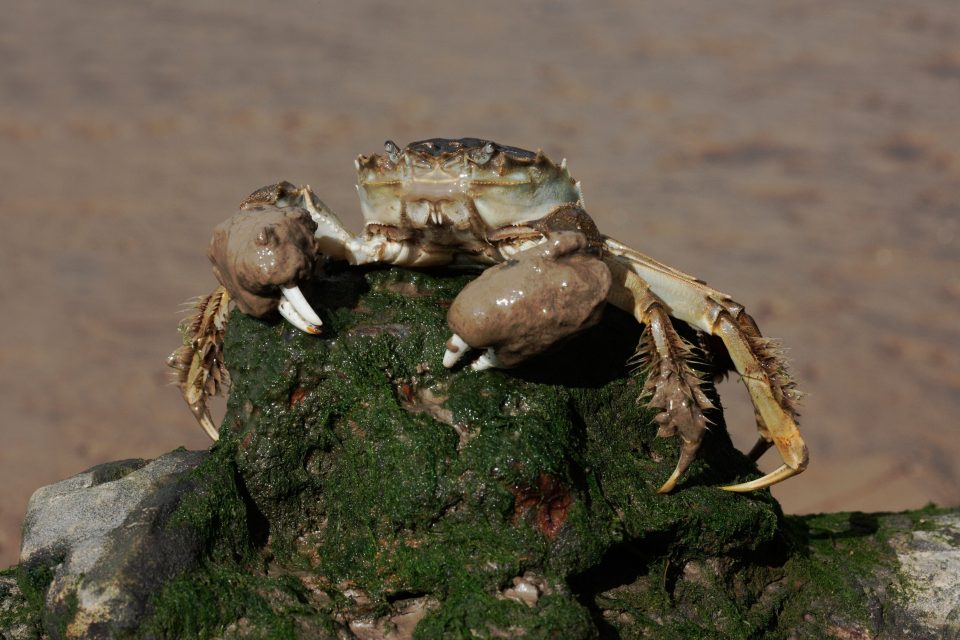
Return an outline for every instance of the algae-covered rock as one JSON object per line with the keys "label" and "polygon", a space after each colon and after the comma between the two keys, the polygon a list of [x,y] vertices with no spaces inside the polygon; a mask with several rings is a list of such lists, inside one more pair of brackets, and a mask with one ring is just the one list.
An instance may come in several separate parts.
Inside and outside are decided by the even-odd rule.
{"label": "algae-covered rock", "polygon": [[910,518],[901,515],[900,530],[889,539],[896,553],[900,579],[898,590],[886,605],[886,627],[899,631],[902,637],[917,636],[929,631],[941,632],[943,638],[960,638],[960,512],[918,515]]}
{"label": "algae-covered rock", "polygon": [[[154,462],[130,461],[105,466],[40,492],[74,513],[67,522],[58,522],[55,509],[32,508],[22,565],[0,574],[0,639],[53,637],[430,639],[437,638],[924,638],[957,637],[957,514],[930,509],[910,514],[836,514],[785,518],[768,493],[733,494],[717,486],[747,478],[757,471],[730,443],[718,411],[698,458],[674,493],[655,493],[677,461],[677,442],[655,436],[658,428],[638,397],[644,380],[627,366],[640,333],[632,318],[611,307],[593,328],[514,370],[480,372],[442,367],[448,305],[472,275],[392,269],[344,269],[330,273],[306,292],[324,315],[325,335],[309,336],[281,323],[232,314],[225,349],[234,385],[218,443],[203,460],[182,451]],[[189,465],[178,467],[134,500],[127,485],[146,472],[187,456]],[[89,615],[84,593],[104,585],[118,607]],[[98,490],[117,509],[81,508],[62,496]]]}
{"label": "algae-covered rock", "polygon": [[[274,572],[308,573],[317,587],[338,603],[346,625],[389,613],[397,601],[414,597],[435,600],[416,629],[420,638],[524,632],[529,637],[595,637],[601,612],[593,599],[607,567],[641,576],[663,558],[742,557],[777,547],[778,508],[767,493],[736,495],[716,487],[745,477],[755,470],[728,442],[720,414],[699,459],[673,495],[655,493],[675,465],[678,442],[657,438],[652,416],[638,399],[644,381],[626,365],[636,346],[640,329],[631,317],[611,307],[600,324],[545,355],[509,372],[442,367],[449,303],[471,276],[408,271],[351,269],[320,281],[307,295],[325,314],[326,335],[319,338],[300,333],[279,322],[266,323],[234,313],[225,350],[234,384],[220,446],[236,451],[234,460],[255,505],[269,523]],[[535,597],[526,602],[508,595],[525,576],[536,577]]]}

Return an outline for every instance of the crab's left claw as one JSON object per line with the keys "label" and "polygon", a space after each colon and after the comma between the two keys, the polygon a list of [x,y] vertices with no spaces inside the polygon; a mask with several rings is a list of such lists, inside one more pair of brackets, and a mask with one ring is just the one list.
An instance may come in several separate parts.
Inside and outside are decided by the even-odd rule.
{"label": "crab's left claw", "polygon": [[448,313],[448,324],[454,333],[447,342],[443,360],[444,366],[453,367],[471,348],[484,349],[483,353],[471,364],[474,370],[513,367],[568,337],[597,323],[600,319],[611,280],[610,272],[603,262],[586,251],[588,243],[584,235],[570,230],[549,234],[545,242],[515,254],[510,260],[488,269],[464,288],[454,301]]}
{"label": "crab's left claw", "polygon": [[447,368],[451,368],[462,359],[471,348],[469,344],[461,337],[455,333],[447,340],[445,347],[446,347],[443,359],[443,365]]}

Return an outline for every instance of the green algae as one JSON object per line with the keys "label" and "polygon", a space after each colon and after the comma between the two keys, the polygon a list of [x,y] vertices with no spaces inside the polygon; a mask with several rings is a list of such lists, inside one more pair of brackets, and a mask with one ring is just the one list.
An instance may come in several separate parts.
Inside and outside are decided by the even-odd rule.
{"label": "green algae", "polygon": [[[393,269],[343,269],[308,287],[307,294],[324,312],[325,335],[307,336],[281,323],[232,314],[225,348],[233,386],[219,441],[184,484],[189,487],[166,525],[199,540],[201,565],[173,579],[150,600],[147,619],[131,637],[347,638],[356,621],[389,630],[411,601],[426,602],[413,636],[417,638],[503,637],[511,634],[534,638],[818,638],[850,632],[875,635],[883,628],[883,585],[897,584],[897,563],[889,539],[899,531],[921,528],[938,510],[931,508],[899,516],[848,513],[786,518],[768,491],[734,495],[717,487],[757,475],[755,466],[732,446],[718,410],[698,458],[673,494],[655,493],[675,464],[678,442],[658,437],[652,415],[638,399],[644,378],[626,367],[640,331],[631,317],[610,308],[599,325],[516,370],[479,372],[442,367],[446,309],[471,274]],[[63,622],[44,616],[44,599],[57,558],[45,563],[0,572],[0,578],[16,576],[19,592],[12,606],[0,607],[0,630],[23,624],[39,638],[44,628],[63,634]],[[535,602],[523,603],[510,595],[510,586],[528,578],[540,585]]]}
{"label": "green algae", "polygon": [[[40,638],[42,634],[43,594],[52,576],[48,571],[38,572],[29,572],[17,566],[0,571],[0,638],[7,638],[6,633],[16,629],[22,637],[31,637]],[[25,585],[28,591],[23,591]]]}
{"label": "green algae", "polygon": [[216,561],[243,561],[255,553],[255,548],[265,540],[267,523],[248,499],[242,479],[238,476],[233,459],[233,450],[216,444],[206,459],[183,480],[193,486],[192,490],[185,492],[166,524],[167,528],[188,531],[199,543],[203,557]]}
{"label": "green algae", "polygon": [[[305,335],[276,320],[267,322],[232,314],[225,351],[234,385],[217,447],[195,474],[205,490],[183,503],[173,523],[197,528],[208,543],[210,560],[199,570],[178,579],[154,600],[148,635],[291,637],[332,634],[357,616],[386,618],[407,598],[428,598],[434,603],[417,627],[416,638],[494,637],[523,630],[530,637],[715,637],[746,638],[787,637],[789,628],[811,638],[840,619],[867,625],[870,616],[857,599],[858,585],[843,569],[848,559],[864,571],[888,558],[882,544],[863,546],[833,564],[824,562],[830,520],[786,518],[768,492],[732,494],[717,486],[755,476],[756,468],[731,445],[718,411],[699,457],[672,495],[655,493],[676,462],[677,441],[656,437],[656,425],[638,398],[644,379],[626,367],[640,330],[629,316],[611,308],[599,325],[527,365],[508,371],[446,370],[442,365],[446,307],[471,275],[391,269],[335,271],[306,291],[322,310],[326,333],[321,337]],[[554,587],[531,607],[503,597],[512,580],[532,572]],[[809,609],[836,592],[843,611],[829,619],[809,618]],[[839,544],[854,544],[859,538],[847,536]]]}
{"label": "green algae", "polygon": [[789,599],[780,615],[781,626],[795,629],[795,635],[800,638],[821,638],[834,628],[854,626],[875,635],[880,631],[886,596],[879,597],[874,587],[897,582],[898,561],[889,541],[893,535],[904,530],[902,519],[893,515],[852,512],[788,518],[788,526],[793,539],[793,552],[782,568],[793,588]]}
{"label": "green algae", "polygon": [[383,604],[395,593],[432,594],[450,603],[495,593],[511,578],[531,568],[561,583],[599,564],[612,545],[630,539],[660,555],[664,540],[670,540],[670,553],[680,557],[703,557],[755,549],[772,542],[780,513],[768,494],[739,497],[712,486],[756,471],[721,435],[710,440],[678,492],[664,497],[654,492],[672,468],[677,443],[656,438],[651,414],[637,401],[643,380],[625,368],[640,331],[630,317],[611,308],[602,324],[530,364],[508,372],[443,369],[441,361],[446,336],[445,308],[470,276],[394,270],[347,270],[315,285],[308,295],[324,302],[326,335],[320,339],[234,313],[225,349],[234,385],[220,446],[236,448],[236,465],[254,503],[270,523],[271,546],[279,563],[309,569],[336,583],[349,583]]}
{"label": "green algae", "polygon": [[534,610],[521,603],[497,598],[482,591],[471,592],[451,594],[442,608],[426,616],[417,626],[414,637],[418,640],[472,638],[488,638],[521,637],[542,640],[560,638],[574,640],[595,638],[597,633],[587,610],[563,594],[544,595]]}
{"label": "green algae", "polygon": [[250,637],[281,640],[305,637],[318,638],[337,638],[335,626],[329,615],[330,607],[316,601],[300,581],[291,576],[268,577],[238,565],[209,563],[199,570],[174,580],[153,601],[154,613],[137,632],[137,637],[178,638],[193,638]]}

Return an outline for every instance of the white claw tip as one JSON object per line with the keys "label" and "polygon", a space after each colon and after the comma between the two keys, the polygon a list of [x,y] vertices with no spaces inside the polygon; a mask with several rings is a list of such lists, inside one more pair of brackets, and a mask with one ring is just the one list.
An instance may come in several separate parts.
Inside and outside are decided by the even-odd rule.
{"label": "white claw tip", "polygon": [[499,363],[493,349],[489,347],[472,365],[472,369],[476,371],[481,371],[492,368],[498,367]]}
{"label": "white claw tip", "polygon": [[317,326],[322,326],[322,320],[306,299],[299,286],[292,286],[290,287],[281,287],[281,293],[283,298],[297,313],[306,323]]}
{"label": "white claw tip", "polygon": [[447,368],[451,368],[469,351],[470,347],[460,336],[454,333],[446,342],[446,350],[443,359],[443,365]]}
{"label": "white claw tip", "polygon": [[286,319],[288,322],[302,331],[315,335],[321,333],[320,325],[308,323],[285,297],[279,302],[278,310],[282,317]]}

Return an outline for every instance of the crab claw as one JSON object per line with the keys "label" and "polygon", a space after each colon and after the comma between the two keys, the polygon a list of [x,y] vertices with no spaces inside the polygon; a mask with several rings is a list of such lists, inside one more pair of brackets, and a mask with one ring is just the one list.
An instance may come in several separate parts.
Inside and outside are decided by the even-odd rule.
{"label": "crab claw", "polygon": [[[446,344],[446,348],[443,359],[443,363],[446,368],[451,368],[457,364],[472,347],[463,340],[458,334],[454,333],[448,340]],[[503,363],[498,357],[496,351],[493,347],[489,347],[471,364],[471,368],[476,371],[481,371],[493,368],[506,368]]]}
{"label": "crab claw", "polygon": [[443,359],[443,365],[447,368],[451,368],[472,348],[458,334],[454,333],[446,342],[446,348]]}
{"label": "crab claw", "polygon": [[486,350],[471,366],[472,369],[476,371],[481,371],[493,368],[501,368],[502,364],[495,351],[492,347]]}
{"label": "crab claw", "polygon": [[277,310],[294,325],[313,334],[323,322],[294,283],[304,281],[313,273],[317,250],[314,234],[317,227],[309,212],[298,206],[279,207],[271,204],[247,204],[233,216],[216,227],[208,250],[214,273],[241,311],[260,318]]}
{"label": "crab claw", "polygon": [[611,280],[610,272],[604,263],[589,252],[587,239],[581,233],[564,231],[549,234],[543,243],[514,254],[510,260],[488,269],[464,288],[451,305],[447,318],[454,335],[447,341],[444,365],[451,368],[471,348],[484,349],[484,353],[471,365],[474,370],[514,367],[566,338],[595,324],[600,320]]}
{"label": "crab claw", "polygon": [[306,299],[299,287],[295,285],[290,287],[282,286],[281,291],[282,298],[279,303],[278,308],[279,313],[289,322],[304,332],[315,334],[319,334],[322,320]]}

